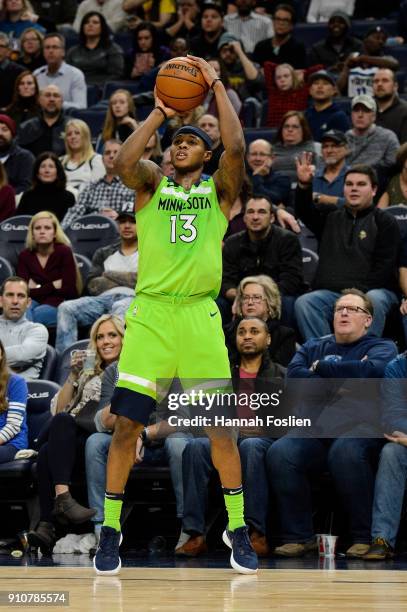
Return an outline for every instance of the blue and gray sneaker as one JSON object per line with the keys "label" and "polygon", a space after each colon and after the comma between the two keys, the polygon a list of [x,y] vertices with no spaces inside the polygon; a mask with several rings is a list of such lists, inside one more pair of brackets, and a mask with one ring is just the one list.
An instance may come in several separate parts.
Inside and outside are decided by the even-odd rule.
{"label": "blue and gray sneaker", "polygon": [[119,554],[119,548],[122,541],[122,534],[111,527],[102,526],[100,536],[99,544],[93,562],[94,568],[97,574],[102,575],[114,575],[119,573],[121,568],[121,560]]}
{"label": "blue and gray sneaker", "polygon": [[237,529],[232,532],[227,529],[223,532],[222,540],[230,548],[232,549],[230,561],[232,567],[238,572],[244,574],[252,574],[257,573],[258,567],[258,560],[257,555],[253,548],[249,538],[247,525]]}

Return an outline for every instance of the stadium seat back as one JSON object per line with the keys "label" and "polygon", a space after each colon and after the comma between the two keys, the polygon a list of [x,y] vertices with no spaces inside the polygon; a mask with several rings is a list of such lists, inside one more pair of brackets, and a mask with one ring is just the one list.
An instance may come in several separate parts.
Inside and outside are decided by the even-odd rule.
{"label": "stadium seat back", "polygon": [[0,286],[4,281],[4,280],[10,276],[14,276],[14,269],[13,267],[7,259],[3,257],[0,257]]}
{"label": "stadium seat back", "polygon": [[54,382],[47,380],[35,380],[27,382],[28,388],[27,417],[27,421],[29,437],[29,445],[31,449],[34,445],[40,431],[50,417],[50,407],[51,401],[54,396],[59,390],[60,386]]}
{"label": "stadium seat back", "polygon": [[311,285],[315,276],[318,264],[319,258],[316,252],[315,252],[310,249],[306,248],[302,248],[302,252],[303,272],[305,282]]}
{"label": "stadium seat back", "polygon": [[11,265],[15,268],[17,267],[19,253],[25,248],[25,242],[29,223],[32,217],[28,215],[12,216],[4,221],[0,224],[0,256],[6,258]]}
{"label": "stadium seat back", "polygon": [[78,253],[74,253],[74,256],[82,278],[83,284],[84,286],[86,283],[86,281],[90,271],[92,264],[90,259],[84,255]]}
{"label": "stadium seat back", "polygon": [[93,214],[88,214],[77,219],[66,229],[66,233],[72,244],[73,251],[90,259],[98,248],[111,244],[117,240],[119,235],[117,225],[114,221],[101,215]]}
{"label": "stadium seat back", "polygon": [[40,379],[44,380],[48,380],[52,381],[53,379],[57,361],[57,353],[54,347],[47,345],[46,349],[46,353],[40,374]]}

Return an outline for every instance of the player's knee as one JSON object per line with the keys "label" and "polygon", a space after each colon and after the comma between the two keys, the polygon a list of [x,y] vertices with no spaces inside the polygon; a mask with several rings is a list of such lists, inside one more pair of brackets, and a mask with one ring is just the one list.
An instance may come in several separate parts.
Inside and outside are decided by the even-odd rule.
{"label": "player's knee", "polygon": [[138,422],[132,420],[124,416],[119,415],[116,420],[115,425],[115,429],[114,434],[115,440],[121,444],[134,443],[137,438],[144,427],[144,425]]}

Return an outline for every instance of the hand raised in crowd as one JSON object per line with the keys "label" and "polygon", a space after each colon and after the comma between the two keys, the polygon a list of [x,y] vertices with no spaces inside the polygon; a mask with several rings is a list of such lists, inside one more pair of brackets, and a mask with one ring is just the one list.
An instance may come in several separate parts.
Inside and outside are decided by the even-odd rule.
{"label": "hand raised in crowd", "polygon": [[315,165],[312,164],[313,156],[313,152],[304,152],[299,155],[296,159],[296,168],[298,180],[300,184],[306,185],[311,184],[314,177],[315,171]]}

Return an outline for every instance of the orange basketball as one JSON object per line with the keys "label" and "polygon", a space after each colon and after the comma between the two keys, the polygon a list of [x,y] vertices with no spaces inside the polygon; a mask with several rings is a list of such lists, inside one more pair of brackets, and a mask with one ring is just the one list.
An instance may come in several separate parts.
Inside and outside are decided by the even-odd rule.
{"label": "orange basketball", "polygon": [[177,111],[182,112],[191,110],[203,102],[208,92],[208,86],[200,69],[186,61],[185,58],[180,57],[169,60],[159,71],[156,78],[156,84],[157,94],[164,104]]}

